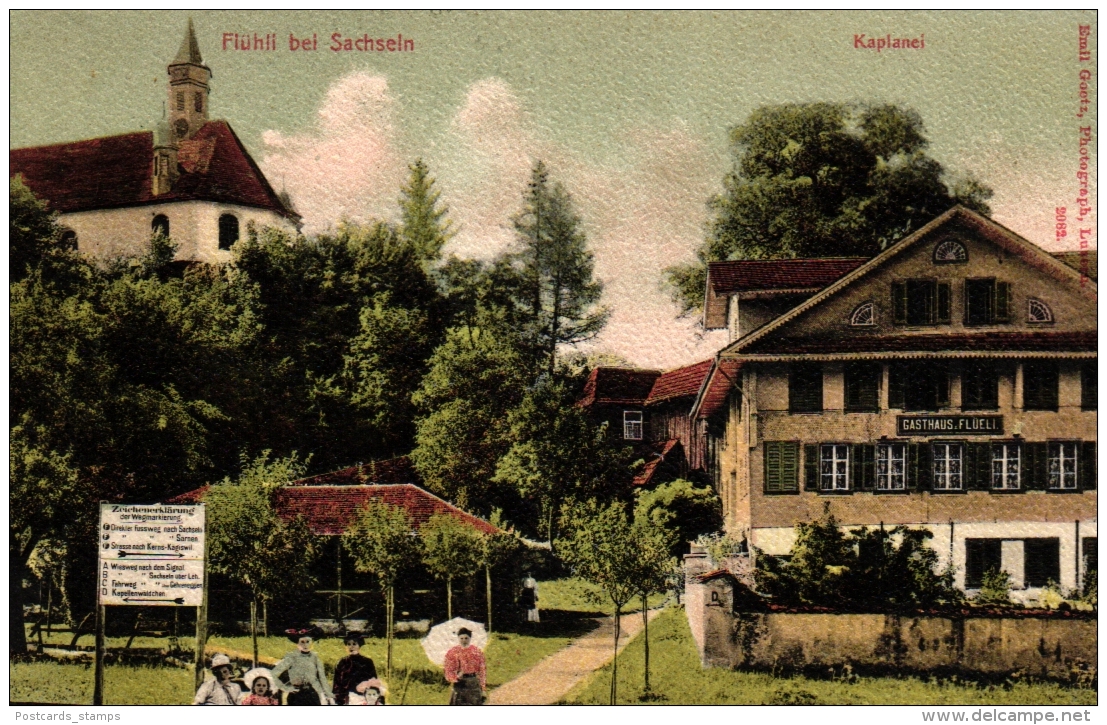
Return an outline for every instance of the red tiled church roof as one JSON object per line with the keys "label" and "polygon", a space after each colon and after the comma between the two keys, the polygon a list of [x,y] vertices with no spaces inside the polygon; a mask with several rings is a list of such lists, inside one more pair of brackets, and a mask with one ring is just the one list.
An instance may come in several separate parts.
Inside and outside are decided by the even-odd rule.
{"label": "red tiled church roof", "polygon": [[864,257],[818,258],[763,260],[743,260],[714,262],[710,263],[708,275],[712,288],[716,295],[724,295],[743,291],[821,289],[857,268],[869,259]]}
{"label": "red tiled church roof", "polygon": [[596,404],[630,404],[643,405],[657,379],[661,375],[660,371],[607,367],[597,367],[592,370],[585,385],[583,396],[578,405],[586,407]]}
{"label": "red tiled church roof", "polygon": [[[488,522],[464,511],[436,496],[410,483],[386,484],[305,485],[301,484],[282,487],[277,491],[275,504],[279,515],[287,520],[300,516],[306,520],[312,532],[317,535],[341,535],[354,520],[360,510],[369,502],[382,502],[405,509],[416,531],[437,514],[448,514],[482,533],[495,533],[498,529]],[[179,504],[200,502],[211,486],[205,486],[170,499],[167,503]]]}
{"label": "red tiled church roof", "polygon": [[693,396],[698,394],[705,378],[713,365],[713,359],[708,359],[703,361],[662,373],[655,381],[645,402],[649,405],[680,397]]}
{"label": "red tiled church roof", "polygon": [[178,164],[181,173],[171,192],[156,196],[152,194],[154,136],[152,132],[141,132],[69,143],[11,150],[9,154],[10,176],[21,175],[26,185],[53,210],[63,213],[193,200],[220,202],[264,209],[292,218],[296,214],[285,207],[226,120],[207,122],[192,138],[179,143]]}
{"label": "red tiled church roof", "polygon": [[757,341],[740,353],[752,355],[808,355],[854,353],[965,352],[1094,352],[1097,348],[1097,332],[995,332],[866,336],[859,335],[843,338],[768,337]]}

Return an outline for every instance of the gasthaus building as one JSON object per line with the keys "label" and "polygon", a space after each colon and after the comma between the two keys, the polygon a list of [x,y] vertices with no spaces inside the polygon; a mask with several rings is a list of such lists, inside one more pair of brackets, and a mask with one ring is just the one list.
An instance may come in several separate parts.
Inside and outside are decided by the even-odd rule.
{"label": "gasthaus building", "polygon": [[709,470],[722,496],[728,531],[769,555],[787,555],[795,541],[794,524],[832,513],[844,526],[906,525],[930,529],[943,566],[952,561],[959,587],[978,589],[985,571],[1002,568],[1011,575],[1014,597],[1033,599],[1050,580],[1066,589],[1080,586],[1097,566],[1096,416],[1097,286],[1092,278],[987,218],[957,206],[873,259],[716,262],[710,267],[704,320],[708,328],[728,327],[731,341],[719,354],[692,413],[696,419],[705,417]]}

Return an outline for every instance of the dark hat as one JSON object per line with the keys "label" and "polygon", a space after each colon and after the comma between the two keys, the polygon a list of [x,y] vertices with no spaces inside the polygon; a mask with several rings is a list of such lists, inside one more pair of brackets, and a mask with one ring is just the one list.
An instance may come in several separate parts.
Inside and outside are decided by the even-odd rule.
{"label": "dark hat", "polygon": [[363,646],[365,642],[363,634],[358,632],[347,632],[343,639],[344,644],[354,643],[359,646]]}
{"label": "dark hat", "polygon": [[293,643],[298,643],[301,638],[305,637],[309,637],[313,639],[319,639],[323,632],[318,627],[312,626],[308,627],[296,627],[285,630],[286,637]]}
{"label": "dark hat", "polygon": [[472,636],[472,631],[467,628],[462,628],[458,629],[457,636],[466,635]]}

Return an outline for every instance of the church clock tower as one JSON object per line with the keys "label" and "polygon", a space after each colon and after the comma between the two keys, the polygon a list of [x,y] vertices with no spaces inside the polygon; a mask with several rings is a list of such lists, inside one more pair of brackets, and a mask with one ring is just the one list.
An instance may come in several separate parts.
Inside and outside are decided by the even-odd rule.
{"label": "church clock tower", "polygon": [[175,58],[167,67],[170,78],[168,104],[170,130],[175,140],[183,140],[189,138],[208,121],[208,104],[209,82],[212,75],[210,70],[203,62],[195,36],[191,18],[188,23],[187,33]]}

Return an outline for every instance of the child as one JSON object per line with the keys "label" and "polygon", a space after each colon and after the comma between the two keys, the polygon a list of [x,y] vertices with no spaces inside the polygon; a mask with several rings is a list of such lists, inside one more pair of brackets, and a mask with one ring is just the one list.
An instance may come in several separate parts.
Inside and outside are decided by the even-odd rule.
{"label": "child", "polygon": [[355,689],[356,693],[361,695],[362,702],[354,702],[351,697],[350,704],[371,705],[385,705],[384,688],[382,681],[376,678],[373,678],[358,684]]}
{"label": "child", "polygon": [[279,701],[270,687],[272,676],[269,670],[264,668],[257,668],[248,672],[243,678],[249,692],[238,704],[243,705],[279,705]]}

